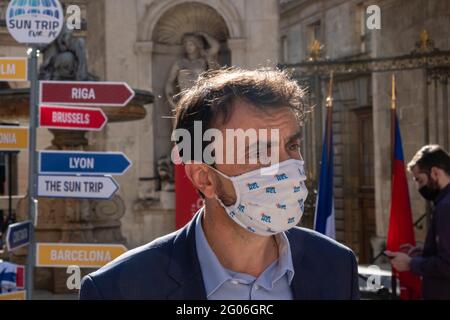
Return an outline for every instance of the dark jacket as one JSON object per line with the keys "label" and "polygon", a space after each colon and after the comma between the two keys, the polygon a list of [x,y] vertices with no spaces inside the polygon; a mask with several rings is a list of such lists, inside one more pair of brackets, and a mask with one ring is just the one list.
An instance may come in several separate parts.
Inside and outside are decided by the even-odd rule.
{"label": "dark jacket", "polygon": [[[102,268],[83,278],[80,294],[80,299],[206,299],[206,295],[199,263],[197,256],[195,240],[195,217],[185,227],[175,232],[155,240],[148,244],[129,251]],[[295,273],[291,286],[295,299],[359,299],[357,264],[353,252],[349,249],[326,237],[313,231],[301,228],[293,228],[286,233],[290,243]]]}
{"label": "dark jacket", "polygon": [[431,223],[426,238],[422,256],[413,258],[410,265],[413,272],[423,277],[422,288],[422,294],[424,299],[450,299],[450,184],[439,193],[435,201],[435,208],[431,218]]}

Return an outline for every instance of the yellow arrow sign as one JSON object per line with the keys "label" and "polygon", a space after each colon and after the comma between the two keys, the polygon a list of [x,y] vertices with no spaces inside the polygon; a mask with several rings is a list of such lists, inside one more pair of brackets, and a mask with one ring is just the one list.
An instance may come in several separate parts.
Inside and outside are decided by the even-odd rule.
{"label": "yellow arrow sign", "polygon": [[127,251],[126,246],[115,244],[98,244],[64,243],[37,243],[36,258],[36,266],[41,267],[67,267],[73,265],[89,268],[99,268],[105,265]]}
{"label": "yellow arrow sign", "polygon": [[28,81],[27,72],[27,58],[11,58],[0,58],[0,81]]}
{"label": "yellow arrow sign", "polygon": [[0,126],[0,150],[7,150],[12,151],[24,149],[28,149],[28,134],[29,130],[28,127],[10,126]]}
{"label": "yellow arrow sign", "polygon": [[26,291],[24,290],[22,291],[18,291],[4,294],[0,294],[0,300],[26,300]]}

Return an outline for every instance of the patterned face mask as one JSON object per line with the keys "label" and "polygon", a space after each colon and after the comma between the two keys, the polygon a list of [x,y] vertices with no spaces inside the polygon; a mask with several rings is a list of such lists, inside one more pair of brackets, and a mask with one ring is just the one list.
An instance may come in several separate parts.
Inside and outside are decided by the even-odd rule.
{"label": "patterned face mask", "polygon": [[232,219],[241,226],[251,232],[264,236],[268,236],[283,232],[295,226],[300,220],[304,211],[304,205],[308,192],[305,183],[306,178],[303,166],[303,161],[294,159],[290,159],[267,167],[248,172],[239,176],[229,177],[213,168],[218,173],[232,182],[234,187],[237,198],[235,204],[227,206],[216,196],[218,201]]}

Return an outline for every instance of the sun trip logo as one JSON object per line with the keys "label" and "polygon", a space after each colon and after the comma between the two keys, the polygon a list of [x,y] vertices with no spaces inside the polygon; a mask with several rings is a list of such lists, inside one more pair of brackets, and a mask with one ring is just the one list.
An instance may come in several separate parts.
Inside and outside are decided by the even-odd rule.
{"label": "sun trip logo", "polygon": [[261,215],[261,221],[269,223],[271,223],[271,216],[267,215],[266,216],[263,212]]}
{"label": "sun trip logo", "polygon": [[288,218],[288,224],[291,224],[295,222],[295,217],[292,217]]}
{"label": "sun trip logo", "polygon": [[252,182],[254,183],[248,183],[247,185],[250,191],[253,190],[257,189],[259,188],[259,184],[258,186],[257,182]]}
{"label": "sun trip logo", "polygon": [[64,13],[58,0],[12,0],[9,4],[6,14],[7,27],[11,35],[20,43],[48,43],[54,40],[58,36],[62,29],[64,21]]}
{"label": "sun trip logo", "polygon": [[277,203],[276,207],[279,209],[287,210],[286,209],[286,204],[283,204]]}
{"label": "sun trip logo", "polygon": [[266,189],[266,193],[268,193],[275,194],[276,192],[276,191],[275,187],[267,187]]}
{"label": "sun trip logo", "polygon": [[296,193],[300,192],[301,188],[300,186],[294,186],[294,188],[293,192]]}
{"label": "sun trip logo", "polygon": [[245,206],[241,204],[239,204],[238,209],[239,211],[243,213],[245,210]]}
{"label": "sun trip logo", "polygon": [[288,179],[288,177],[285,173],[281,173],[281,174],[274,175],[276,176],[277,181],[281,181],[287,179]]}

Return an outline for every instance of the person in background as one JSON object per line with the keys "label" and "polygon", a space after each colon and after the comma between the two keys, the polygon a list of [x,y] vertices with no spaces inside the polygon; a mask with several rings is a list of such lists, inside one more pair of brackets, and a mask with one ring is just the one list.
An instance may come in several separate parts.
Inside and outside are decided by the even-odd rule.
{"label": "person in background", "polygon": [[424,199],[432,202],[434,206],[429,227],[423,249],[419,247],[414,247],[408,244],[403,245],[402,249],[406,252],[385,252],[390,258],[394,268],[400,272],[405,271],[410,271],[423,277],[422,288],[422,295],[424,299],[450,299],[450,154],[438,145],[426,145],[419,150],[408,165],[408,169],[412,174],[419,192]]}

